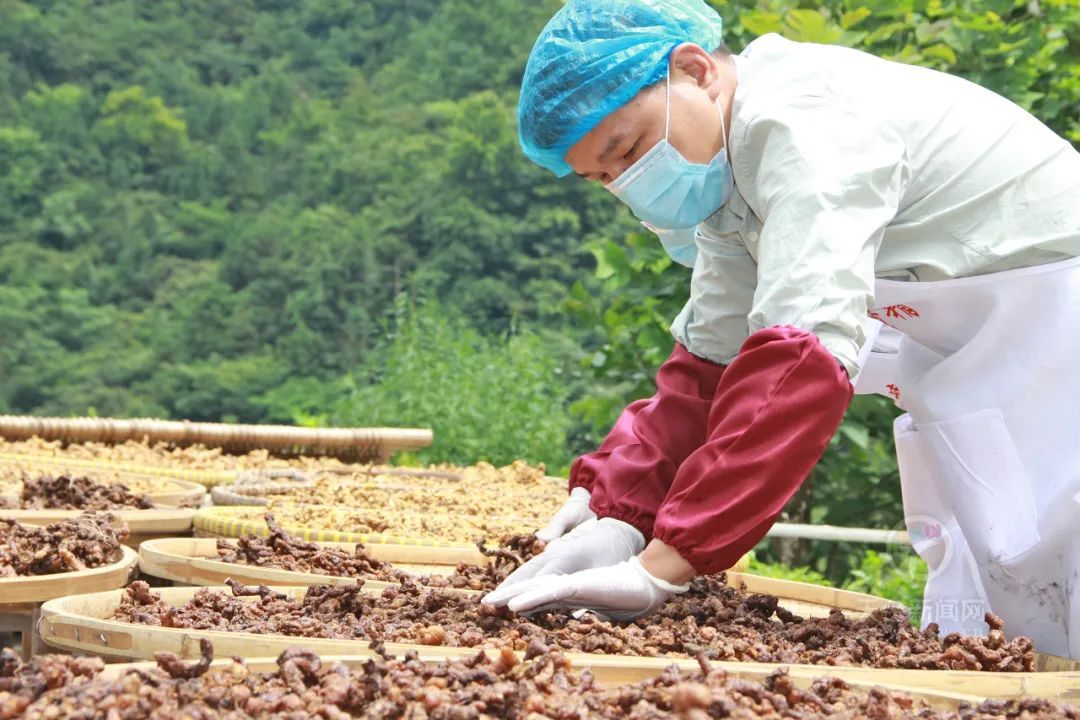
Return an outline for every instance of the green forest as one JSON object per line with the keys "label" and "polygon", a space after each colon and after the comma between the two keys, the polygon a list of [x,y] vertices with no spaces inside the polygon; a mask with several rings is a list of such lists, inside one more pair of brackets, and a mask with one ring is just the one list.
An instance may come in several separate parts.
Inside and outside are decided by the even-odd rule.
{"label": "green forest", "polygon": [[[527,161],[517,146],[514,109],[530,45],[559,0],[0,0],[0,413],[181,418],[198,420],[433,427],[437,443],[403,462],[506,462],[521,457],[564,473],[573,457],[594,447],[627,401],[651,394],[652,373],[673,346],[667,327],[687,296],[689,271],[670,263],[654,239],[606,192],[576,180],[559,181]],[[761,33],[778,32],[794,39],[855,46],[885,57],[956,73],[1007,95],[1074,142],[1080,144],[1080,2],[1076,0],[741,0],[714,3],[725,20],[725,40],[736,52]],[[790,520],[896,528],[902,516],[891,442],[892,405],[881,398],[859,398],[812,478],[788,510]],[[783,545],[765,551],[837,579],[847,573],[846,547]]]}

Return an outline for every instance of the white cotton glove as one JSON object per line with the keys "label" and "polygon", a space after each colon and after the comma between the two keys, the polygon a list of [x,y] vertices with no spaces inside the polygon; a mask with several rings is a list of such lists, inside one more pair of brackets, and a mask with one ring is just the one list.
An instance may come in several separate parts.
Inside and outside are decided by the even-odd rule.
{"label": "white cotton glove", "polygon": [[617,564],[633,557],[644,549],[645,537],[634,527],[624,522],[609,518],[598,520],[588,520],[566,535],[549,543],[541,554],[528,561],[515,571],[494,590],[482,598],[485,604],[499,606],[504,605],[521,591],[516,587],[539,578],[569,575],[578,571]]}
{"label": "white cotton glove", "polygon": [[515,587],[516,594],[507,604],[511,611],[525,614],[558,608],[592,611],[604,618],[619,621],[629,621],[653,612],[673,595],[687,592],[689,585],[676,586],[652,575],[643,568],[636,556],[617,565],[584,570],[567,576],[546,576],[537,578]]}
{"label": "white cotton glove", "polygon": [[556,513],[545,527],[535,534],[538,539],[545,542],[550,542],[561,537],[584,522],[597,518],[589,507],[591,496],[590,492],[582,487],[576,487],[571,492],[569,498]]}

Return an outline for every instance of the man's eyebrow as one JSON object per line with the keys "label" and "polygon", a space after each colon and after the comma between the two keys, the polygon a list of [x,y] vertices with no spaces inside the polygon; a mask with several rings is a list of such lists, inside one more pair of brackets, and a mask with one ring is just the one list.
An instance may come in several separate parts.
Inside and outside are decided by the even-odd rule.
{"label": "man's eyebrow", "polygon": [[614,135],[608,142],[604,150],[598,157],[598,161],[602,163],[607,161],[609,155],[622,143],[626,136],[626,132],[621,132]]}

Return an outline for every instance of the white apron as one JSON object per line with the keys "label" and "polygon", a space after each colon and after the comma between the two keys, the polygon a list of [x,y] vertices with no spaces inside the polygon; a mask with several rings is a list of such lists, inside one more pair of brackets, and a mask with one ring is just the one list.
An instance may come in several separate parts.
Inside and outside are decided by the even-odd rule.
{"label": "white apron", "polygon": [[931,568],[924,599],[923,624],[936,621],[944,632],[986,634],[983,613],[988,609],[1004,618],[1007,635],[1029,635],[1040,651],[1080,658],[1080,257],[1059,263],[941,282],[877,281],[872,316],[886,325],[856,382],[856,392],[875,392],[892,397],[907,413],[894,426],[907,527],[915,548]]}

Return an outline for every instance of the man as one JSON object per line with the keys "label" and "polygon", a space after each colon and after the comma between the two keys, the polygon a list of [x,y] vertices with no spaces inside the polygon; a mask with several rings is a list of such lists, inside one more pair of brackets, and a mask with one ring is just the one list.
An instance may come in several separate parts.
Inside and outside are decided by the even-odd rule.
{"label": "man", "polygon": [[734,57],[722,46],[720,18],[700,0],[571,0],[542,31],[525,70],[518,129],[527,156],[556,173],[601,182],[658,233],[672,257],[692,266],[691,301],[672,325],[677,347],[658,372],[656,396],[630,405],[597,452],[579,459],[571,470],[571,499],[543,532],[555,541],[484,600],[522,613],[551,608],[590,609],[619,620],[650,613],[697,574],[723,570],[760,540],[820,457],[849,404],[853,388],[890,394],[908,412],[895,426],[907,522],[917,550],[932,566],[923,621],[937,620],[944,630],[978,631],[985,608],[1003,615],[1009,632],[1029,634],[1042,651],[1080,656],[1080,446],[1080,377],[1074,370],[1080,342],[1080,153],[1029,114],[989,91],[950,75],[882,60],[850,49],[796,43],[768,34]]}

